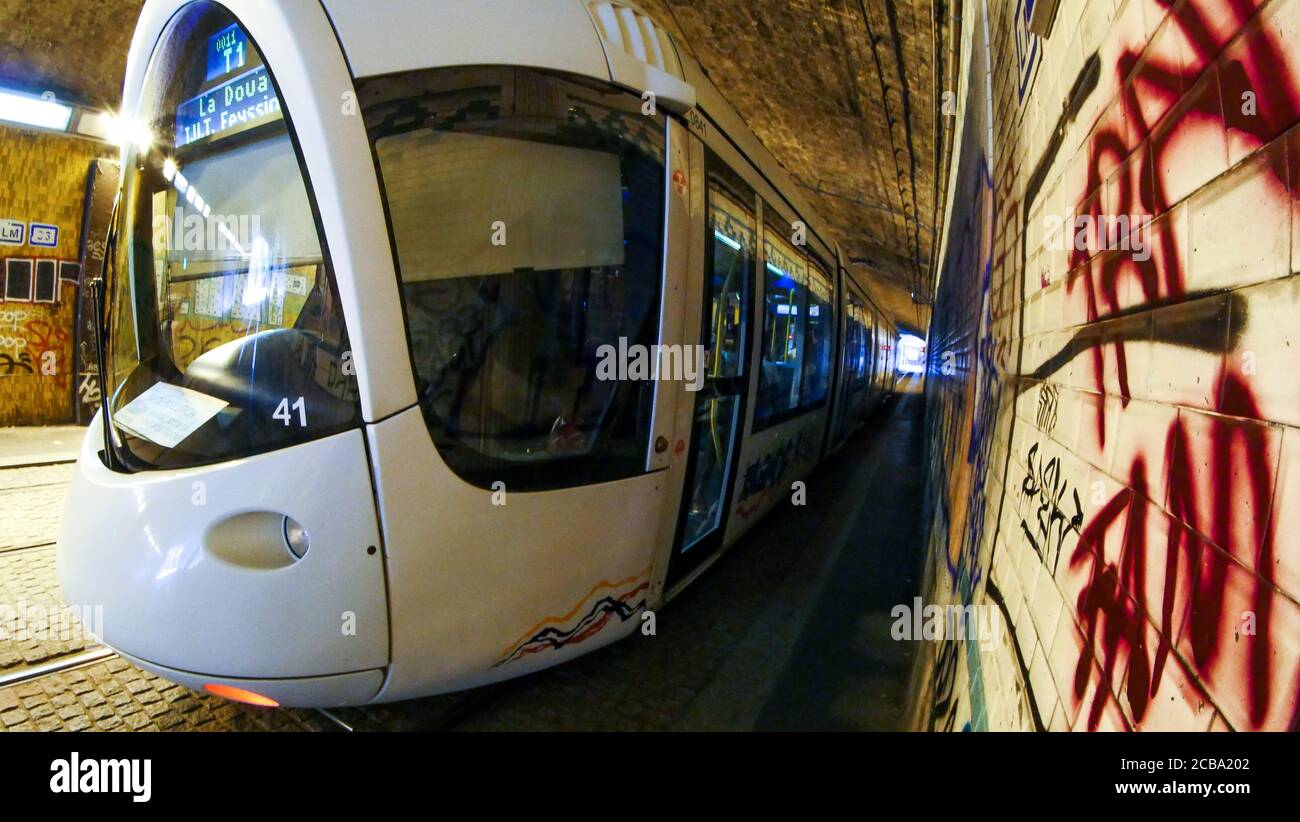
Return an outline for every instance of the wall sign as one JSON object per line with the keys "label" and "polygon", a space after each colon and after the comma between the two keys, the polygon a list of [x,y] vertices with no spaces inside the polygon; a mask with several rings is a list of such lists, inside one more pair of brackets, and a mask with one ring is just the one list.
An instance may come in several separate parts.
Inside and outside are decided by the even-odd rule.
{"label": "wall sign", "polygon": [[0,219],[0,244],[5,245],[23,245],[26,232],[26,226],[24,222],[10,219]]}
{"label": "wall sign", "polygon": [[54,248],[58,246],[59,227],[55,225],[31,222],[28,241],[31,246]]}

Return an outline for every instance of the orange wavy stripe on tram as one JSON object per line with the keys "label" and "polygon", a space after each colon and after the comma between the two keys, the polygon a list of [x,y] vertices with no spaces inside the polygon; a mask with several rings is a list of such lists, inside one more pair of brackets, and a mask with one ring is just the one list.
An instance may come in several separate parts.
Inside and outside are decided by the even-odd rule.
{"label": "orange wavy stripe on tram", "polygon": [[601,590],[621,587],[636,582],[650,573],[651,565],[648,565],[635,575],[616,581],[603,580],[598,583],[564,615],[548,617],[543,619],[524,632],[504,649],[499,656],[504,656],[511,653],[520,646],[527,642],[548,625],[557,625],[565,623],[574,618],[586,603]]}

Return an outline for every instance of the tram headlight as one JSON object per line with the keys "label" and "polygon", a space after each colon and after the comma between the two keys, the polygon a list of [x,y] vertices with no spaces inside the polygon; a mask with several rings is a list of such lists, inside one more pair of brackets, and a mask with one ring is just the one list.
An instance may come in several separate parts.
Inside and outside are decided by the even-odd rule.
{"label": "tram headlight", "polygon": [[295,559],[302,559],[309,549],[310,542],[308,533],[297,521],[285,515],[283,524],[284,538],[288,549]]}

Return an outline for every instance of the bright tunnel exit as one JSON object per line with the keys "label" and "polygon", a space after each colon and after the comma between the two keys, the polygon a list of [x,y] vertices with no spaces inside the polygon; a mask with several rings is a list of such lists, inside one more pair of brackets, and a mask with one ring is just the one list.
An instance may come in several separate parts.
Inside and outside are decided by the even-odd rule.
{"label": "bright tunnel exit", "polygon": [[898,347],[898,372],[904,374],[919,374],[924,372],[925,354],[925,340],[911,334],[904,334],[900,336]]}

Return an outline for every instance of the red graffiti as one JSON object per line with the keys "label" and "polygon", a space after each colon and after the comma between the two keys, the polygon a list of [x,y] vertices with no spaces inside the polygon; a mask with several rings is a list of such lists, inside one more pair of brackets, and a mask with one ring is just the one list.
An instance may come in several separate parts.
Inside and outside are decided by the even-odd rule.
{"label": "red graffiti", "polygon": [[[72,356],[68,344],[71,337],[66,330],[54,327],[51,323],[41,320],[31,320],[25,324],[23,328],[28,348],[34,352],[33,359],[39,372],[46,376],[53,376],[57,385],[61,388],[69,385],[70,366],[63,362],[65,351],[68,359]],[[45,353],[53,351],[56,356],[53,373],[48,375],[45,371]]]}
{"label": "red graffiti", "polygon": [[[1220,399],[1213,410],[1229,416],[1203,416],[1208,430],[1189,430],[1190,423],[1181,415],[1168,428],[1163,457],[1167,466],[1168,488],[1150,487],[1156,471],[1138,455],[1128,467],[1127,487],[1110,497],[1083,530],[1068,564],[1084,581],[1074,606],[1085,637],[1072,688],[1077,705],[1085,699],[1095,670],[1102,679],[1087,707],[1087,728],[1097,729],[1110,696],[1124,694],[1130,716],[1138,724],[1145,718],[1177,652],[1195,674],[1192,692],[1221,682],[1245,683],[1231,708],[1237,723],[1251,727],[1296,727],[1296,672],[1281,669],[1274,653],[1281,631],[1271,619],[1278,596],[1270,577],[1275,561],[1274,537],[1269,528],[1277,457],[1270,451],[1266,427],[1248,421],[1263,418],[1251,386],[1224,365],[1219,372]],[[1124,50],[1111,68],[1121,84],[1135,72],[1121,94],[1122,122],[1105,121],[1090,138],[1085,195],[1078,211],[1097,219],[1108,213],[1160,216],[1186,194],[1186,182],[1170,178],[1170,134],[1180,129],[1223,128],[1241,153],[1266,145],[1300,119],[1300,98],[1282,46],[1265,26],[1254,26],[1223,53],[1263,4],[1251,0],[1189,0],[1172,12],[1171,23],[1192,49],[1180,58],[1176,48]],[[1088,251],[1072,251],[1069,267],[1086,273],[1067,282],[1067,289],[1083,287],[1089,324],[1129,307],[1121,304],[1120,286],[1129,281],[1141,294],[1140,303],[1175,301],[1188,295],[1176,234],[1172,225],[1157,233],[1150,260],[1136,261],[1131,254],[1091,257]],[[1124,341],[1093,345],[1090,354],[1097,391],[1103,392],[1103,361],[1107,353],[1115,358],[1121,404],[1127,407],[1130,397]],[[1201,74],[1214,64],[1225,101],[1252,91],[1258,100],[1258,114],[1238,115],[1234,106],[1222,104],[1212,81],[1205,95],[1196,90]],[[1163,546],[1149,539],[1150,517],[1165,515],[1145,500],[1167,501],[1168,537]],[[1296,188],[1282,162],[1269,161],[1268,171],[1283,197]],[[1112,197],[1094,193],[1115,169],[1131,164],[1135,173],[1117,175]],[[1106,434],[1105,403],[1097,403],[1097,441],[1104,447]],[[1245,608],[1228,608],[1227,589],[1241,590]],[[1256,632],[1237,630],[1244,613],[1255,620]],[[1175,6],[1174,0],[1156,0],[1163,9]]]}

